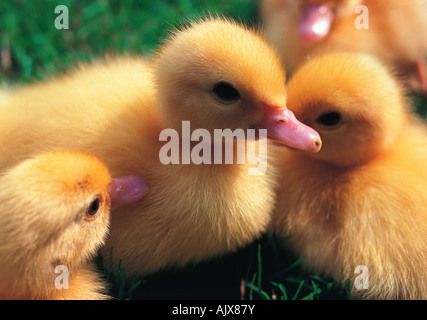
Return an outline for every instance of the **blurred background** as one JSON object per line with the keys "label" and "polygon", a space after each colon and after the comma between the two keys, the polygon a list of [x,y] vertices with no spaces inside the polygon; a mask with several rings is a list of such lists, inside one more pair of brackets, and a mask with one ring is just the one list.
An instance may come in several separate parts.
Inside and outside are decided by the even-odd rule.
{"label": "blurred background", "polygon": [[[120,53],[127,52],[143,54],[151,54],[173,28],[179,26],[183,21],[203,16],[209,13],[219,13],[250,24],[259,24],[259,0],[176,0],[158,1],[136,0],[100,0],[94,1],[72,0],[7,0],[0,2],[0,84],[11,86],[45,79],[57,73],[62,72],[75,65],[79,61],[86,61],[103,56],[108,53]],[[125,265],[115,269],[102,270],[112,286],[113,295],[119,299],[325,299],[347,299],[346,290],[341,290],[332,282],[317,275],[307,274],[300,270],[301,259],[296,258],[279,248],[280,242],[287,239],[275,239],[266,234],[263,238],[236,252],[193,266],[178,270],[165,270],[144,279],[135,279],[130,284],[126,282],[126,272]],[[55,8],[59,5],[65,5],[69,11],[69,30],[55,28]],[[413,98],[419,107],[420,113],[424,115],[426,108],[426,99],[414,94]]]}
{"label": "blurred background", "polygon": [[[199,17],[211,12],[224,14],[248,22],[257,21],[257,0],[173,0],[163,1],[129,0],[125,1],[113,0],[86,1],[80,0],[8,0],[0,2],[0,43],[2,52],[1,67],[1,79],[13,82],[44,78],[48,75],[61,71],[81,60],[86,60],[103,55],[108,52],[131,52],[150,54],[173,27],[179,26],[182,21]],[[54,12],[57,5],[65,5],[69,11],[69,29],[55,29],[55,20],[59,15]]]}

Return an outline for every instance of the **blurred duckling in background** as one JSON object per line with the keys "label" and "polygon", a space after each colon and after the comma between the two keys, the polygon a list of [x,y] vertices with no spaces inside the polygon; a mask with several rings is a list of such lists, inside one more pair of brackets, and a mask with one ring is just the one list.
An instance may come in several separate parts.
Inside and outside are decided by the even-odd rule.
{"label": "blurred duckling in background", "polygon": [[261,18],[265,26],[267,38],[276,46],[284,62],[288,75],[292,74],[304,62],[319,54],[343,51],[362,52],[374,55],[399,73],[399,77],[410,89],[427,94],[427,1],[423,0],[322,0],[261,0]]}
{"label": "blurred duckling in background", "polygon": [[[427,212],[427,133],[425,124],[411,113],[401,89],[388,70],[374,57],[362,54],[338,53],[314,58],[295,73],[288,86],[288,106],[294,109],[299,119],[319,132],[323,143],[322,148],[318,154],[301,153],[291,150],[281,150],[281,176],[277,208],[270,229],[279,236],[291,235],[291,239],[286,242],[295,254],[304,257],[303,265],[308,270],[331,277],[345,287],[350,279],[351,294],[355,297],[367,299],[427,299]],[[368,274],[369,282],[359,283]],[[369,273],[359,274],[362,270]]]}
{"label": "blurred duckling in background", "polygon": [[[286,106],[285,72],[277,55],[257,32],[229,20],[211,18],[193,23],[172,35],[160,49],[152,64],[140,57],[121,57],[83,67],[69,75],[13,91],[6,107],[0,109],[0,144],[6,156],[0,157],[0,168],[36,152],[53,148],[65,147],[88,151],[103,159],[114,176],[137,175],[145,178],[151,189],[144,200],[130,205],[112,216],[111,230],[104,252],[108,256],[112,247],[114,262],[121,260],[128,276],[142,276],[167,267],[184,266],[234,250],[251,242],[266,230],[274,206],[276,174],[273,155],[260,156],[259,165],[266,165],[266,174],[249,174],[249,169],[256,166],[246,161],[242,164],[184,163],[183,159],[189,155],[182,151],[178,164],[162,164],[160,152],[167,142],[160,140],[164,129],[174,129],[179,135],[179,141],[175,146],[181,149],[189,138],[182,130],[183,121],[189,121],[192,129],[203,128],[213,137],[216,129],[266,129],[270,140],[315,153],[322,147],[318,133],[299,122]],[[245,139],[245,145],[259,151],[266,138]],[[197,139],[189,142],[188,153],[199,145]],[[202,140],[209,150],[215,150],[213,141]],[[233,143],[233,160],[242,151]]]}
{"label": "blurred duckling in background", "polygon": [[0,89],[0,106],[7,103],[7,99],[9,94],[8,90],[5,88],[4,90]]}
{"label": "blurred duckling in background", "polygon": [[108,231],[111,201],[116,208],[140,199],[147,190],[142,181],[135,177],[126,177],[111,179],[109,172],[103,163],[92,155],[77,152],[57,151],[43,154],[25,161],[1,173],[0,180],[0,299],[44,299],[49,300],[70,299],[74,300],[87,299],[108,299],[107,286],[90,261],[104,241]]}

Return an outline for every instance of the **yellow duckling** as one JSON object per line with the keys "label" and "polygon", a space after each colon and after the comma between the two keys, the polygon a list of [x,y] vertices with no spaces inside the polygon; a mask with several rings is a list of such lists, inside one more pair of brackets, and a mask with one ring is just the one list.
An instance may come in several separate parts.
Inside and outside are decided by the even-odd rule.
{"label": "yellow duckling", "polygon": [[109,172],[103,163],[92,155],[76,152],[59,151],[43,154],[24,161],[0,174],[0,299],[44,299],[48,300],[69,299],[108,299],[107,286],[90,261],[99,248],[104,243],[108,230],[111,201],[116,208],[140,199],[147,192],[144,183],[136,177],[126,177],[111,179]]}
{"label": "yellow duckling", "polygon": [[343,53],[326,55],[315,58],[303,66],[292,78],[288,87],[288,103],[302,121],[319,132],[323,143],[322,149],[317,155],[286,150],[281,153],[281,176],[277,208],[270,229],[279,236],[292,235],[288,245],[299,256],[304,256],[304,267],[308,270],[328,276],[346,286],[349,279],[353,297],[372,299],[427,299],[427,213],[427,133],[425,124],[411,114],[402,90],[387,69],[371,55]]}
{"label": "yellow duckling", "polygon": [[[130,205],[112,217],[112,226],[105,250],[108,255],[112,246],[115,262],[121,259],[127,275],[140,276],[171,266],[181,266],[232,251],[251,242],[266,230],[274,204],[274,182],[276,178],[273,155],[262,151],[268,148],[261,129],[265,129],[270,140],[315,153],[322,146],[319,136],[315,131],[299,122],[286,106],[285,74],[276,54],[268,45],[259,33],[230,20],[213,18],[193,23],[172,35],[160,49],[152,64],[141,58],[135,57],[118,58],[84,67],[66,76],[18,90],[11,95],[9,104],[0,110],[0,145],[5,156],[0,158],[0,168],[37,151],[61,147],[88,151],[101,158],[114,176],[133,175],[144,177],[151,189],[143,201]],[[226,129],[243,131],[243,149],[234,138],[234,143],[214,139],[218,129],[223,133]],[[259,158],[249,155],[249,149],[258,151]],[[233,152],[227,164],[227,148]]]}

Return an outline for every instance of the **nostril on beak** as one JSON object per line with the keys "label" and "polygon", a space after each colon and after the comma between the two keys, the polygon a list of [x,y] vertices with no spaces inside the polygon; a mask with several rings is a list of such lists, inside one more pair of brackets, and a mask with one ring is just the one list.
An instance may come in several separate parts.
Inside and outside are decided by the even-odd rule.
{"label": "nostril on beak", "polygon": [[319,151],[322,145],[321,139],[319,138],[317,139],[315,139],[314,142],[315,149]]}
{"label": "nostril on beak", "polygon": [[277,121],[279,124],[284,124],[288,122],[289,120],[285,117],[286,118],[282,118]]}

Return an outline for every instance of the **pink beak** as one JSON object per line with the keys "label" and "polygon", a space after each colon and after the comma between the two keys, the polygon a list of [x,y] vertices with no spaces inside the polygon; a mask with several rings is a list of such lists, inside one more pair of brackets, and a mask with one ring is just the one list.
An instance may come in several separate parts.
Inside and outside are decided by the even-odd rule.
{"label": "pink beak", "polygon": [[262,121],[255,126],[258,128],[262,128],[267,129],[267,135],[272,139],[284,145],[309,152],[318,152],[321,148],[322,144],[320,136],[315,130],[299,121],[289,109],[274,107],[264,104],[264,115]]}
{"label": "pink beak", "polygon": [[107,190],[110,196],[111,204],[111,211],[119,208],[125,205],[136,202],[145,196],[148,191],[148,186],[139,178],[135,176],[123,176],[125,177],[114,178],[110,184],[108,185]]}
{"label": "pink beak", "polygon": [[305,8],[303,15],[298,28],[298,33],[302,41],[307,45],[309,45],[320,41],[329,33],[332,22],[333,17],[333,13],[330,7],[326,5],[310,5]]}

